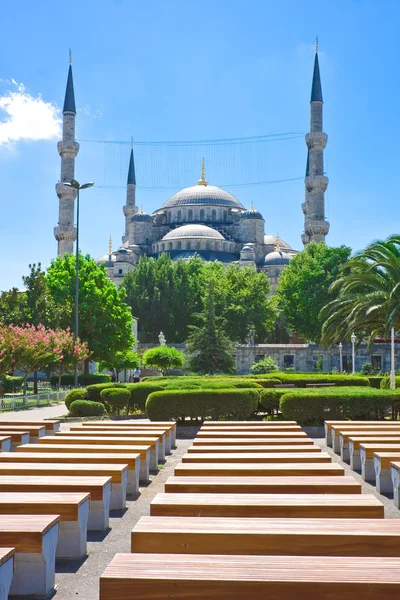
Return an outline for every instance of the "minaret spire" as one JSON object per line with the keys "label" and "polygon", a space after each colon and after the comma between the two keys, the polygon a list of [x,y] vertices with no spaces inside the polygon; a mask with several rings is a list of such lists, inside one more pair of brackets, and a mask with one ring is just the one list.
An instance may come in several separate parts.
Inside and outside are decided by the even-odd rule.
{"label": "minaret spire", "polygon": [[203,157],[202,161],[201,174],[201,178],[198,180],[197,185],[201,185],[206,186],[208,185],[208,181],[205,178],[205,162]]}
{"label": "minaret spire", "polygon": [[134,149],[133,137],[131,137],[131,147],[128,170],[126,198],[126,205],[122,208],[125,216],[125,232],[122,238],[122,243],[128,242],[132,244],[133,240],[129,236],[129,224],[131,219],[138,211],[136,204],[136,176],[135,172]]}
{"label": "minaret spire", "polygon": [[69,182],[74,179],[75,167],[75,159],[79,151],[79,145],[75,140],[75,128],[76,110],[74,89],[72,71],[72,55],[70,50],[69,57],[69,66],[66,89],[63,108],[63,124],[62,141],[58,142],[58,151],[61,157],[61,174],[60,181],[56,186],[56,190],[59,200],[59,221],[58,225],[54,230],[55,237],[58,242],[58,255],[62,256],[66,253],[73,253],[73,246],[76,239],[76,230],[74,224],[74,203],[77,191],[73,188],[68,186],[63,186],[64,182]]}
{"label": "minaret spire", "polygon": [[325,201],[324,196],[329,181],[324,172],[323,152],[327,142],[327,136],[323,131],[323,100],[318,55],[318,37],[315,46],[315,53],[310,105],[310,132],[306,136],[306,143],[308,148],[305,183],[305,201],[302,206],[305,217],[304,233],[302,237],[303,244],[307,245],[310,241],[324,241],[330,227],[325,217]]}

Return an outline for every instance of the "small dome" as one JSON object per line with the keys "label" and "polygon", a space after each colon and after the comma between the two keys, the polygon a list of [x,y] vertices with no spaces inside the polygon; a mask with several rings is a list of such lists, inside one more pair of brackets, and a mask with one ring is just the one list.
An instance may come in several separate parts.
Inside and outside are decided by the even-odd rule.
{"label": "small dome", "polygon": [[239,200],[235,198],[232,194],[218,187],[209,185],[197,185],[185,188],[179,191],[167,200],[162,207],[163,209],[177,207],[187,205],[216,205],[243,209],[243,207]]}
{"label": "small dome", "polygon": [[131,218],[131,222],[152,222],[152,217],[150,214],[142,212],[138,212]]}
{"label": "small dome", "polygon": [[254,249],[251,247],[247,245],[245,246],[241,249],[241,252],[254,252]]}
{"label": "small dome", "polygon": [[280,251],[274,250],[276,251],[271,252],[265,256],[264,264],[267,265],[279,265],[281,266],[289,264],[290,260],[290,256],[286,253]]}
{"label": "small dome", "polygon": [[[264,244],[266,245],[270,245],[274,247],[275,247],[276,243],[276,236],[266,234],[265,236],[264,234]],[[280,239],[280,247],[284,249],[285,250],[292,250],[291,246],[286,242],[284,240]]]}
{"label": "small dome", "polygon": [[203,225],[193,224],[189,224],[177,228],[172,230],[163,237],[161,241],[167,241],[179,239],[184,238],[205,238],[224,241],[225,239],[220,232],[210,227]]}
{"label": "small dome", "polygon": [[245,211],[241,213],[241,218],[244,219],[257,219],[264,220],[264,219],[261,213],[253,208],[249,208],[251,209]]}

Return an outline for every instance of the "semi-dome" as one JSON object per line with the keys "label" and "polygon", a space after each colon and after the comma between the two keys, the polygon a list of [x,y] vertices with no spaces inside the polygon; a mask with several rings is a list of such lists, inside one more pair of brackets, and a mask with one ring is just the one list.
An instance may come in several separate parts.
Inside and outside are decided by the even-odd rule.
{"label": "semi-dome", "polygon": [[[276,236],[264,234],[264,244],[267,245],[275,246],[276,244]],[[280,238],[280,247],[286,250],[292,250],[291,246],[286,242]]]}
{"label": "semi-dome", "polygon": [[131,218],[131,222],[152,222],[152,217],[150,214],[142,212],[138,212]]}
{"label": "semi-dome", "polygon": [[263,216],[262,215],[259,211],[254,209],[255,208],[250,208],[250,209],[243,212],[242,211],[241,218],[244,219],[259,219],[264,220]]}
{"label": "semi-dome", "polygon": [[283,266],[289,264],[290,260],[290,256],[286,253],[281,251],[276,250],[272,252],[271,252],[265,256],[264,264],[268,266],[269,265],[276,265]]}
{"label": "semi-dome", "polygon": [[197,185],[185,188],[179,191],[171,197],[163,204],[162,208],[165,209],[187,205],[212,205],[236,208],[240,210],[244,208],[238,199],[228,192],[218,187],[209,185]]}
{"label": "semi-dome", "polygon": [[196,224],[188,224],[174,229],[165,235],[162,239],[162,241],[169,241],[184,238],[204,238],[224,241],[225,239],[221,233],[214,229],[210,227],[204,225]]}

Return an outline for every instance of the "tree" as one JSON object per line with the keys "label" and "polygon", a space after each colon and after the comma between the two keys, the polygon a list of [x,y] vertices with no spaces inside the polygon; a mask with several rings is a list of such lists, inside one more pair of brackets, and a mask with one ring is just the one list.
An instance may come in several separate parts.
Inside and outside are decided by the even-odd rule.
{"label": "tree", "polygon": [[61,387],[61,378],[63,374],[70,370],[71,366],[85,360],[89,357],[89,352],[87,344],[79,339],[75,340],[75,337],[70,329],[64,330],[59,329],[52,332],[55,360],[53,364],[48,365],[48,370],[57,374],[58,376],[58,387]]}
{"label": "tree", "polygon": [[[132,324],[133,324],[130,308],[125,302],[125,289],[118,290],[112,281],[107,278],[104,265],[98,266],[94,260],[87,256],[79,255],[79,336],[81,340],[87,343],[91,358],[98,361],[103,360],[108,360],[119,351],[129,350],[133,344]],[[61,321],[62,329],[74,328],[75,278],[75,257],[68,254],[53,260],[47,272],[46,278],[49,289],[57,306],[63,309]],[[85,358],[85,377],[89,375],[89,358]]]}
{"label": "tree", "polygon": [[351,249],[345,246],[334,248],[329,247],[323,242],[317,243],[311,242],[306,248],[292,259],[290,263],[282,272],[277,290],[277,297],[279,309],[283,311],[290,329],[299,334],[308,341],[319,342],[321,338],[322,322],[319,318],[320,311],[331,300],[330,289],[331,284],[338,278],[343,265],[349,258]]}
{"label": "tree", "polygon": [[100,371],[107,370],[112,371],[110,370],[115,369],[117,377],[117,381],[120,372],[136,368],[140,366],[140,359],[139,354],[130,350],[117,352],[116,351],[115,355],[108,360],[99,362],[99,367]]}
{"label": "tree", "polygon": [[149,349],[143,354],[142,361],[144,366],[150,367],[154,367],[161,371],[163,375],[167,374],[169,369],[183,367],[185,360],[184,355],[174,347],[162,346]]}
{"label": "tree", "polygon": [[187,342],[186,351],[190,355],[189,364],[191,369],[196,372],[203,373],[207,373],[212,375],[218,372],[227,373],[235,372],[235,363],[233,352],[232,343],[223,330],[223,324],[222,319],[217,319],[215,313],[214,284],[210,278],[208,285],[205,301],[205,307],[202,313],[197,316],[202,325],[198,326],[191,326],[191,332]]}
{"label": "tree", "polygon": [[252,373],[259,374],[265,374],[280,370],[275,360],[272,356],[266,356],[261,360],[255,362],[250,369]]}
{"label": "tree", "polygon": [[27,307],[26,293],[14,287],[10,290],[4,291],[0,294],[0,322],[4,325],[17,325],[21,326],[26,323]]}
{"label": "tree", "polygon": [[374,242],[365,249],[357,254],[342,267],[341,276],[330,286],[334,298],[321,309],[320,317],[323,322],[323,342],[329,344],[345,341],[349,341],[350,335],[354,332],[360,340],[367,337],[371,341],[376,337],[388,337],[391,328],[400,329],[400,235],[394,235],[383,241]]}

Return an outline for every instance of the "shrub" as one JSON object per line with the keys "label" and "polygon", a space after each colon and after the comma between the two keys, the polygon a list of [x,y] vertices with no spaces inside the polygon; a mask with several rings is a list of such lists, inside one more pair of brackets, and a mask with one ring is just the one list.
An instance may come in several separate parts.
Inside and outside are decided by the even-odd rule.
{"label": "shrub", "polygon": [[367,420],[373,418],[377,419],[384,418],[385,413],[396,406],[400,399],[400,393],[395,391],[382,391],[371,388],[347,388],[337,389],[327,388],[323,390],[310,390],[291,392],[285,392],[280,401],[280,409],[285,419],[292,419],[304,424],[310,424],[316,421],[321,424],[327,419],[341,420],[350,419],[355,420],[360,419]]}
{"label": "shrub", "polygon": [[144,366],[154,367],[161,371],[165,375],[171,367],[171,369],[182,367],[185,361],[184,355],[174,347],[160,346],[147,350],[142,357],[142,361]]}
{"label": "shrub", "polygon": [[104,383],[91,385],[87,386],[86,391],[86,398],[93,401],[102,402],[101,393],[104,389],[115,388],[122,388],[126,387],[125,384],[119,383],[115,383],[109,382],[111,383]]}
{"label": "shrub", "polygon": [[102,390],[100,394],[101,400],[105,406],[109,414],[116,415],[120,415],[122,411],[128,412],[129,403],[131,394],[129,390],[124,387],[115,387],[113,388],[107,388]]}
{"label": "shrub", "polygon": [[260,408],[264,411],[266,411],[271,414],[276,413],[279,411],[281,397],[287,392],[287,389],[280,389],[266,388],[260,391]]}
{"label": "shrub", "polygon": [[128,412],[132,412],[135,406],[140,410],[145,411],[145,407],[146,401],[149,395],[153,392],[159,391],[163,391],[164,387],[160,385],[156,385],[152,383],[153,382],[149,383],[141,383],[131,384],[126,387],[130,392],[130,398],[128,404]]}
{"label": "shrub", "polygon": [[[384,375],[386,376],[383,376],[381,381],[380,384],[380,389],[390,389],[390,376],[388,375]],[[396,388],[400,387],[400,376],[396,376],[395,379],[395,386]]]}
{"label": "shrub", "polygon": [[368,378],[371,387],[376,389],[380,389],[382,380],[383,380],[384,376],[382,375],[369,375]]}
{"label": "shrub", "polygon": [[81,400],[77,399],[70,404],[69,411],[70,416],[75,417],[97,416],[101,416],[105,414],[105,409],[102,403],[85,400]]}
{"label": "shrub", "polygon": [[78,388],[72,390],[67,393],[64,400],[67,408],[69,410],[72,403],[77,400],[85,400],[86,390],[85,388]]}
{"label": "shrub", "polygon": [[281,381],[279,379],[269,378],[264,379],[258,378],[253,381],[258,384],[264,388],[272,388],[276,385],[280,385]]}
{"label": "shrub", "polygon": [[22,377],[6,375],[0,375],[0,385],[3,389],[3,393],[14,393],[20,391],[22,387],[24,378]]}
{"label": "shrub", "polygon": [[182,390],[154,392],[148,397],[146,404],[146,414],[152,421],[173,419],[183,421],[186,417],[205,420],[208,416],[215,420],[222,419],[243,420],[251,418],[257,410],[259,398],[259,393],[255,390],[242,390],[236,389],[226,390],[208,390],[204,389],[195,391],[189,390]]}
{"label": "shrub", "polygon": [[262,360],[258,361],[252,365],[251,369],[252,373],[261,374],[265,374],[278,371],[278,366],[273,357],[271,356],[265,356]]}
{"label": "shrub", "polygon": [[280,380],[281,384],[288,384],[293,383],[296,387],[305,388],[307,384],[318,383],[333,383],[337,386],[360,386],[369,387],[369,381],[367,377],[355,375],[336,375],[315,373],[311,374],[297,373],[274,373],[274,377]]}
{"label": "shrub", "polygon": [[[88,380],[91,385],[103,383],[111,382],[111,376],[107,374],[98,373],[96,374],[89,374]],[[61,377],[61,386],[66,387],[70,387],[74,386],[74,374],[63,374]],[[58,386],[58,375],[52,375],[50,378],[50,384],[53,388]],[[85,380],[84,374],[78,374],[78,383],[84,386]]]}

